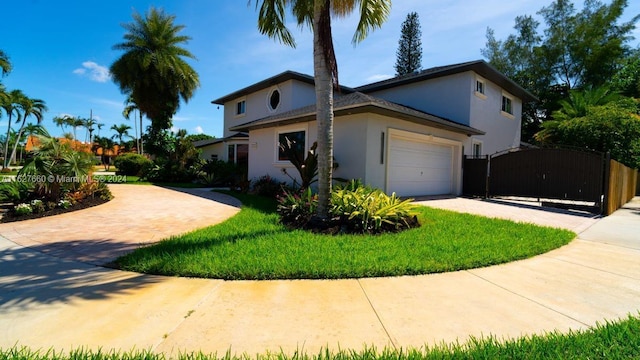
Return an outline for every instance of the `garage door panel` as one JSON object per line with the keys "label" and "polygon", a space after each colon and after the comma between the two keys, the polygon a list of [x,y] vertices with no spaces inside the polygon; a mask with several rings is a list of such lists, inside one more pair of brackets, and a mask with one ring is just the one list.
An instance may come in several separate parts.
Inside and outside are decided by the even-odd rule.
{"label": "garage door panel", "polygon": [[452,193],[452,172],[453,146],[434,143],[429,141],[403,137],[391,136],[389,145],[388,190],[404,196],[425,195],[448,194]]}

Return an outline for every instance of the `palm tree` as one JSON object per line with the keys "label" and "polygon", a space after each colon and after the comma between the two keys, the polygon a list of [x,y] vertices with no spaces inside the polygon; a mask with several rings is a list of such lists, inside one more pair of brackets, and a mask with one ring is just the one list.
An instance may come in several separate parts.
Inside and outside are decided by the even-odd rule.
{"label": "palm tree", "polygon": [[53,121],[56,126],[60,127],[64,133],[65,127],[67,124],[67,119],[66,121],[67,115],[63,115],[65,116],[57,116],[53,118]]}
{"label": "palm tree", "polygon": [[123,137],[126,137],[131,138],[130,134],[127,132],[132,128],[128,125],[124,124],[119,124],[121,125],[113,125],[110,129],[115,131],[117,133],[112,136],[112,139],[118,138],[120,147],[120,151],[123,147],[124,145]]}
{"label": "palm tree", "polygon": [[18,145],[22,140],[23,130],[25,126],[27,118],[31,116],[35,117],[37,124],[41,123],[43,119],[43,113],[48,110],[47,106],[43,100],[30,98],[26,97],[22,98],[20,106],[22,110],[22,121],[19,129],[17,135],[17,141],[14,145],[10,158],[10,162],[15,158],[17,150]]}
{"label": "palm tree", "polygon": [[[96,125],[99,123],[91,117],[85,121],[84,126],[86,127],[88,138],[88,143],[91,144],[92,142],[93,135],[93,131],[95,131],[94,125]],[[86,135],[85,138],[86,140]]]}
{"label": "palm tree", "polygon": [[96,124],[98,132],[97,136],[100,136],[100,131],[104,126],[106,124],[102,123],[98,123]]}
{"label": "palm tree", "polygon": [[309,26],[313,32],[313,40],[314,72],[316,99],[316,117],[318,128],[318,200],[317,216],[322,220],[328,217],[333,164],[333,90],[338,84],[338,72],[332,39],[331,26],[331,15],[345,17],[358,8],[360,13],[359,21],[352,41],[354,45],[363,40],[370,30],[381,27],[388,17],[391,9],[391,0],[261,0],[256,0],[256,9],[259,8],[258,28],[260,32],[278,40],[287,45],[295,47],[295,41],[285,24],[285,8],[289,6],[299,26]]}
{"label": "palm tree", "polygon": [[167,15],[163,11],[152,7],[143,17],[138,13],[133,14],[134,22],[122,25],[128,31],[124,36],[125,41],[114,46],[114,50],[122,50],[126,52],[110,66],[110,70],[113,80],[120,88],[122,92],[130,97],[132,102],[138,106],[139,110],[152,120],[152,131],[157,132],[171,127],[171,119],[179,107],[180,99],[186,102],[193,96],[195,90],[199,85],[198,73],[182,58],[196,59],[194,55],[181,46],[189,41],[190,37],[178,34],[183,30],[184,26],[174,24],[175,16]]}
{"label": "palm tree", "polygon": [[1,76],[4,76],[8,74],[12,70],[12,66],[9,60],[8,56],[4,51],[0,50],[0,70]]}
{"label": "palm tree", "polygon": [[6,168],[9,164],[9,143],[10,135],[12,130],[11,127],[12,119],[15,114],[17,123],[21,118],[20,108],[24,98],[27,98],[21,90],[13,90],[7,94],[0,104],[0,106],[5,112],[8,116],[9,120],[8,122],[7,135],[5,139],[4,150],[4,157],[3,168]]}
{"label": "palm tree", "polygon": [[130,95],[125,102],[125,107],[122,114],[128,120],[129,120],[132,112],[137,111],[139,115],[140,127],[140,136],[138,139],[138,135],[136,119],[134,117],[134,122],[136,141],[136,147],[139,154],[143,154],[142,141],[142,132],[143,134],[142,119],[143,115],[138,106],[133,101]]}
{"label": "palm tree", "polygon": [[73,137],[74,141],[77,141],[77,128],[85,126],[86,120],[82,118],[65,115],[64,117],[66,125],[71,126],[73,129]]}

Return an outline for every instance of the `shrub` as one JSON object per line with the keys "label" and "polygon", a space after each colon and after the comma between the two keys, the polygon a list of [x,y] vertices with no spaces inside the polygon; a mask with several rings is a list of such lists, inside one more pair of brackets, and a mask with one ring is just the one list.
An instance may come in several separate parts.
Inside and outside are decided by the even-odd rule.
{"label": "shrub", "polygon": [[45,206],[42,200],[36,199],[34,200],[32,200],[30,204],[31,206],[32,212],[37,214],[45,211]]}
{"label": "shrub", "polygon": [[4,182],[0,183],[0,201],[5,201],[15,203],[22,203],[27,202],[32,195],[34,189],[34,185],[32,182],[20,181],[11,181],[9,182]]}
{"label": "shrub", "polygon": [[59,201],[57,205],[59,208],[66,209],[70,208],[72,204],[69,200],[67,200],[63,199]]}
{"label": "shrub", "polygon": [[21,203],[16,206],[14,210],[16,215],[20,216],[25,215],[32,214],[33,212],[31,205],[30,205],[26,203]]}
{"label": "shrub", "polygon": [[373,234],[385,232],[395,232],[419,226],[417,219],[414,213],[415,205],[411,204],[411,199],[402,200],[393,193],[390,197],[380,190],[364,186],[358,181],[352,181],[344,187],[337,187],[332,191],[331,198],[330,219],[325,222],[318,222],[313,217],[317,209],[317,195],[313,195],[310,188],[299,194],[287,192],[279,198],[277,210],[282,223],[292,227],[332,233],[344,232],[351,233],[364,233]]}
{"label": "shrub", "polygon": [[313,194],[310,188],[308,188],[301,193],[296,193],[285,191],[283,195],[278,197],[277,211],[281,218],[281,222],[292,227],[301,228],[305,228],[308,223],[317,210],[318,200],[317,194]]}
{"label": "shrub", "polygon": [[282,193],[283,189],[284,183],[280,183],[268,175],[265,175],[252,182],[252,193],[263,196],[275,198]]}
{"label": "shrub", "polygon": [[381,190],[363,186],[356,182],[352,182],[344,187],[338,187],[331,193],[331,215],[340,218],[340,222],[346,225],[351,232],[374,233],[389,231],[396,231],[413,227],[418,224],[414,213],[415,205],[411,204],[412,199],[401,200],[395,193],[389,196]]}
{"label": "shrub", "polygon": [[137,176],[141,174],[142,169],[148,164],[152,162],[144,156],[139,154],[128,153],[126,154],[122,154],[115,158],[114,163],[115,166],[118,170],[118,174],[121,175]]}
{"label": "shrub", "polygon": [[205,185],[212,186],[229,186],[234,184],[241,177],[240,174],[239,167],[235,164],[219,160],[209,160],[200,166],[199,178]]}

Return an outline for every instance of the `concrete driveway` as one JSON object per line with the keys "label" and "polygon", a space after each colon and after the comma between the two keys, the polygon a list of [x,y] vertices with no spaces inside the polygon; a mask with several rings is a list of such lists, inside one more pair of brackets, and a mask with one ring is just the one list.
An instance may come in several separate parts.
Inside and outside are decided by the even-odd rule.
{"label": "concrete driveway", "polygon": [[[558,216],[558,223],[574,229],[586,229],[569,245],[534,258],[503,265],[451,273],[405,277],[322,281],[227,281],[150,276],[107,269],[93,265],[109,260],[115,254],[171,234],[204,226],[199,217],[210,217],[203,223],[212,223],[232,215],[236,208],[186,193],[148,186],[119,185],[113,188],[119,199],[96,208],[52,218],[0,225],[0,347],[6,348],[17,344],[40,348],[69,349],[79,347],[129,349],[150,349],[174,354],[184,351],[263,353],[268,350],[291,352],[300,348],[314,354],[323,346],[360,349],[365,345],[405,347],[467,339],[471,336],[493,335],[510,337],[555,330],[583,329],[601,321],[639,313],[640,288],[640,198],[603,220],[560,213],[523,213],[526,221]],[[450,199],[449,203],[474,209],[489,209],[495,205],[505,207],[502,213],[515,214],[525,209],[467,199]],[[130,210],[134,198],[138,202],[159,202],[146,208]],[[106,220],[105,212],[117,220]],[[78,234],[61,236],[69,230]],[[169,213],[181,218],[172,221]]]}

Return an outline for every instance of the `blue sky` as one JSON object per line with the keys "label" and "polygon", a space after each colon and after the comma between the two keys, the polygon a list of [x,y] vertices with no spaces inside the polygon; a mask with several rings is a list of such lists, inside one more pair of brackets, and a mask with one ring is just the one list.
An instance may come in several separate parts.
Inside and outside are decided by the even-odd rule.
{"label": "blue sky", "polygon": [[[189,103],[183,104],[174,118],[174,126],[195,134],[202,132],[219,137],[222,133],[223,111],[210,102],[214,99],[286,70],[292,70],[309,74],[313,73],[311,35],[308,30],[299,30],[294,23],[288,24],[299,44],[296,49],[286,47],[260,34],[256,28],[257,14],[253,5],[248,6],[246,0],[223,1],[219,0],[128,0],[89,1],[61,0],[22,0],[3,3],[3,17],[0,23],[1,47],[10,57],[14,70],[1,81],[9,89],[22,89],[28,96],[45,100],[49,108],[42,123],[55,135],[62,132],[53,125],[53,117],[66,114],[88,118],[91,110],[94,118],[105,125],[100,136],[111,136],[110,125],[123,123],[134,124],[121,117],[124,97],[109,76],[107,67],[122,54],[111,47],[121,41],[125,32],[120,24],[130,22],[134,11],[145,13],[151,6],[160,7],[176,17],[176,23],[187,26],[182,33],[193,38],[186,46],[199,60],[189,62],[200,76],[201,86]],[[395,0],[389,20],[355,48],[350,42],[356,22],[355,17],[334,21],[333,28],[341,85],[357,86],[392,76],[401,25],[409,11],[418,11],[422,28],[423,68],[481,59],[480,49],[484,47],[486,27],[494,28],[497,38],[502,39],[512,32],[515,16],[534,13],[551,1],[525,0],[460,0],[444,1],[422,0]],[[640,1],[631,1],[623,17],[627,20],[640,12]],[[639,46],[640,30],[636,28],[632,45]],[[0,120],[0,129],[5,128],[7,119],[5,115]],[[581,9],[582,1],[575,1],[576,7]]]}

